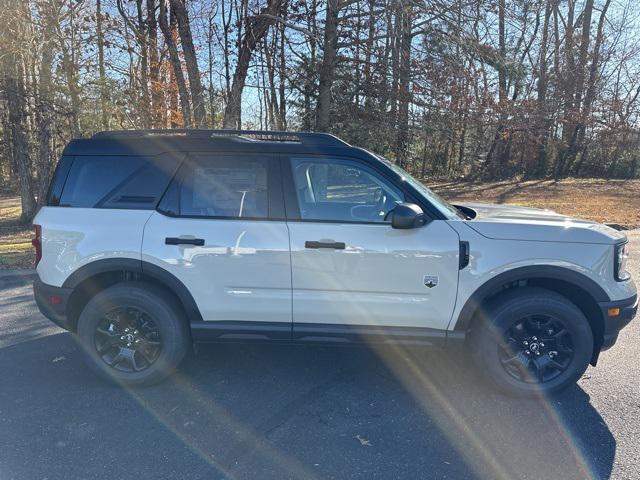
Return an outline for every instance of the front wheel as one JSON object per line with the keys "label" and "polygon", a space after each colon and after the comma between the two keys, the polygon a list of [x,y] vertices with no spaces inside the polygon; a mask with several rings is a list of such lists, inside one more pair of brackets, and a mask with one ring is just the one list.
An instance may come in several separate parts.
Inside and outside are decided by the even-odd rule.
{"label": "front wheel", "polygon": [[127,386],[140,386],[158,382],[170,374],[180,362],[188,350],[189,336],[185,320],[178,304],[161,289],[155,286],[138,282],[125,282],[110,287],[96,294],[88,303],[80,315],[78,323],[78,336],[85,352],[89,366],[105,378]]}
{"label": "front wheel", "polygon": [[489,305],[470,337],[472,352],[476,364],[484,375],[503,392],[518,396],[529,396],[538,393],[555,393],[576,382],[587,368],[593,352],[593,336],[590,325],[581,310],[566,298],[554,292],[538,288],[523,288],[507,292]]}

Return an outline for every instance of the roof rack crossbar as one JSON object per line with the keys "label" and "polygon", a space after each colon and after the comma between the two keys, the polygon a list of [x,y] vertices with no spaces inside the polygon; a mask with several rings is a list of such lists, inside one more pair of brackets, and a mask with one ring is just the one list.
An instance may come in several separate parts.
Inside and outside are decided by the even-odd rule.
{"label": "roof rack crossbar", "polygon": [[327,133],[305,132],[291,132],[259,130],[195,129],[151,129],[144,130],[102,131],[94,134],[92,138],[103,139],[134,138],[148,136],[183,136],[203,138],[228,137],[263,137],[262,139],[268,141],[284,141],[299,142],[304,145],[329,146],[348,146],[347,143],[335,136]]}

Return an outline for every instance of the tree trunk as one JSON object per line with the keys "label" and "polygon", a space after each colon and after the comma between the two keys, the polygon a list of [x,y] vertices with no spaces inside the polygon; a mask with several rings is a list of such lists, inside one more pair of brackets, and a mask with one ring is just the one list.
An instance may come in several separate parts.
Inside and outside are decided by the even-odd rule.
{"label": "tree trunk", "polygon": [[286,109],[286,73],[285,32],[285,26],[283,22],[280,29],[279,62],[279,102],[278,129],[284,132],[287,128]]}
{"label": "tree trunk", "polygon": [[505,22],[505,0],[499,0],[498,12],[499,20],[499,45],[500,59],[498,71],[499,83],[499,100],[501,108],[505,108],[507,97],[507,92],[506,63],[506,45]]}
{"label": "tree trunk", "polygon": [[149,59],[149,75],[151,95],[151,99],[150,120],[152,128],[160,128],[163,126],[162,121],[164,107],[163,86],[160,77],[160,64],[158,52],[158,23],[155,12],[156,6],[156,0],[146,0],[147,12],[147,43]]}
{"label": "tree trunk", "polygon": [[402,167],[406,165],[409,139],[409,106],[411,98],[410,89],[411,59],[412,29],[413,9],[410,3],[402,7],[401,15],[399,59],[398,107],[398,119],[396,145],[396,157],[398,164]]}
{"label": "tree trunk", "polygon": [[171,64],[173,77],[176,83],[181,106],[184,128],[191,128],[191,111],[188,92],[177,47],[176,40],[175,21],[171,21],[175,19],[174,11],[172,6],[171,19],[169,23],[167,21],[166,0],[160,0],[159,24],[165,40],[169,54],[169,59]]}
{"label": "tree trunk", "polygon": [[339,0],[327,0],[325,26],[323,44],[323,57],[320,69],[320,75],[318,97],[316,116],[316,130],[321,131],[328,131],[330,124],[330,115],[332,103],[332,97],[331,93],[332,87],[335,77],[335,71],[337,63]]}
{"label": "tree trunk", "polygon": [[36,112],[38,136],[38,155],[37,159],[38,173],[38,184],[37,195],[38,207],[44,204],[51,173],[52,161],[51,156],[53,148],[52,141],[52,118],[53,106],[52,71],[54,47],[52,39],[55,38],[55,9],[46,7],[43,11],[43,45],[39,73],[38,94],[36,104]]}
{"label": "tree trunk", "polygon": [[143,4],[143,0],[136,0],[137,18],[137,40],[140,47],[140,88],[142,92],[142,100],[139,109],[140,114],[144,128],[150,128],[152,123],[151,118],[151,105],[149,87],[149,69],[148,46],[146,27],[144,19]]}
{"label": "tree trunk", "polygon": [[[582,108],[582,110],[579,115],[579,122],[576,131],[576,141],[577,145],[583,145],[586,128],[586,123],[591,112],[593,102],[595,98],[596,86],[599,77],[600,55],[600,51],[604,38],[604,28],[607,12],[612,0],[606,0],[601,12],[598,23],[595,43],[592,55],[591,64],[589,70],[589,78]],[[585,160],[581,159],[581,163]]]}
{"label": "tree trunk", "polygon": [[199,69],[197,63],[197,58],[193,41],[189,18],[185,3],[185,0],[170,0],[171,7],[177,18],[178,28],[186,65],[193,107],[194,120],[197,127],[202,127],[205,123],[206,117],[202,83],[201,82]]}
{"label": "tree trunk", "polygon": [[548,117],[547,96],[547,51],[548,43],[549,25],[552,9],[552,2],[556,0],[547,0],[543,25],[542,37],[539,55],[539,65],[537,91],[538,126],[537,145],[537,160],[534,169],[534,176],[539,177],[544,176],[547,166],[547,151],[550,122]]}
{"label": "tree trunk", "polygon": [[64,74],[66,79],[70,102],[71,131],[73,138],[79,138],[81,135],[81,131],[79,122],[80,100],[80,88],[78,84],[78,77],[77,66],[75,61],[75,57],[73,53],[73,47],[71,47],[71,52],[67,47],[63,46],[62,51],[62,63]]}
{"label": "tree trunk", "polygon": [[371,63],[372,61],[374,42],[375,30],[375,16],[376,0],[368,0],[369,13],[368,22],[368,29],[367,38],[365,46],[365,62],[363,70],[364,82],[363,92],[365,97],[364,104],[366,114],[372,114],[374,94],[373,90],[372,67]]}
{"label": "tree trunk", "polygon": [[[302,127],[304,131],[311,131],[313,128],[314,115],[312,107],[312,101],[314,94],[316,66],[317,41],[315,36],[311,36],[307,41],[309,52],[309,56],[303,64],[304,69],[303,96],[303,110]],[[305,4],[308,29],[314,34],[317,33],[317,12],[318,0],[311,0]]]}
{"label": "tree trunk", "polygon": [[571,166],[575,160],[578,149],[579,151],[578,139],[580,130],[583,123],[580,117],[582,108],[582,103],[590,41],[591,27],[591,21],[594,4],[594,0],[586,0],[584,9],[582,15],[582,30],[578,64],[576,68],[576,75],[574,91],[574,98],[570,114],[571,121],[569,129],[570,139],[563,162],[563,170],[559,173],[562,175],[570,170]]}
{"label": "tree trunk", "polygon": [[[30,221],[35,214],[36,204],[31,185],[31,163],[25,129],[25,120],[26,116],[24,82],[20,59],[13,55],[5,64],[7,75],[5,79],[5,92],[8,110],[8,116],[10,131],[12,153],[18,172],[22,212],[21,221]],[[14,66],[8,66],[11,62]]]}
{"label": "tree trunk", "polygon": [[99,91],[100,89],[101,127],[104,130],[109,130],[109,116],[108,111],[109,97],[109,93],[106,81],[106,76],[104,50],[104,36],[103,27],[102,4],[102,0],[96,0],[96,31],[98,51]]}

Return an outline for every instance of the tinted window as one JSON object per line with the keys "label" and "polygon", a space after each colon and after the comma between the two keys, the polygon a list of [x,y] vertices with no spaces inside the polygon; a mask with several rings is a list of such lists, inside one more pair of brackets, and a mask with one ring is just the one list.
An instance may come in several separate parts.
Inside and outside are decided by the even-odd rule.
{"label": "tinted window", "polygon": [[70,170],[59,202],[60,206],[81,207],[152,209],[163,192],[176,167],[179,160],[170,156],[152,157],[128,156],[95,156],[93,157],[76,157]]}
{"label": "tinted window", "polygon": [[168,197],[177,196],[179,215],[191,216],[245,218],[267,218],[269,214],[268,173],[268,160],[260,158],[230,157],[224,156],[200,156],[194,158],[186,164],[181,180],[181,185],[177,187],[177,192],[172,189],[168,192]]}
{"label": "tinted window", "polygon": [[53,177],[51,181],[47,198],[47,204],[51,206],[55,206],[59,205],[62,191],[73,162],[74,157],[70,156],[63,156],[59,161]]}
{"label": "tinted window", "polygon": [[348,160],[315,159],[293,158],[292,163],[294,181],[302,220],[318,220],[362,222],[383,222],[386,215],[398,203],[405,201],[402,193],[374,171],[356,162]]}

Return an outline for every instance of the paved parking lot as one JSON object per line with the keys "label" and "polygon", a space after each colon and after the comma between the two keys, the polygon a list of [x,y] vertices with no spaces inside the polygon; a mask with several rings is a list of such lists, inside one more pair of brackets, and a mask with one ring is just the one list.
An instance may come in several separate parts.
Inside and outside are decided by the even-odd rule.
{"label": "paved parking lot", "polygon": [[[640,479],[640,322],[631,323],[613,349],[603,354],[597,368],[590,368],[578,385],[553,399],[515,400],[494,393],[479,383],[465,360],[439,351],[423,352],[339,347],[204,346],[188,358],[177,376],[156,387],[131,391],[104,384],[82,366],[80,352],[71,335],[51,325],[36,310],[28,280],[0,277],[0,479],[162,479],[409,478],[573,479],[580,478]],[[634,278],[640,278],[640,232],[633,232],[631,236]]]}

